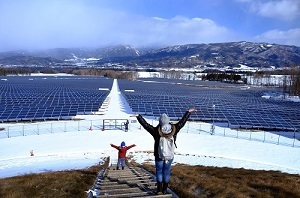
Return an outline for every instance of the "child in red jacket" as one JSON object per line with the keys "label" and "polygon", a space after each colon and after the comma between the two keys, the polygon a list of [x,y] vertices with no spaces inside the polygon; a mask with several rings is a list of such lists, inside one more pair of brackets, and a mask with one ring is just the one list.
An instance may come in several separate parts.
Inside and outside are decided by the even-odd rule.
{"label": "child in red jacket", "polygon": [[122,166],[122,170],[124,170],[125,164],[126,154],[127,150],[128,150],[133,147],[137,145],[134,144],[129,146],[126,146],[124,141],[123,140],[120,146],[113,145],[115,144],[110,144],[112,148],[113,147],[116,148],[118,151],[118,157],[117,170],[119,170],[119,166],[121,165]]}

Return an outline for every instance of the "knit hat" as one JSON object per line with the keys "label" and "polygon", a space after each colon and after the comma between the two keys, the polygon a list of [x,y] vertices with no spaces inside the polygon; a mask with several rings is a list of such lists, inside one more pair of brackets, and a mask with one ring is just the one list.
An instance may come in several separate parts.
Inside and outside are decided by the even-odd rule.
{"label": "knit hat", "polygon": [[125,147],[125,142],[123,140],[121,143],[121,147]]}
{"label": "knit hat", "polygon": [[161,124],[161,131],[165,134],[167,134],[171,132],[172,130],[170,123],[169,125],[170,120],[168,116],[164,113],[160,116],[159,121],[160,126]]}

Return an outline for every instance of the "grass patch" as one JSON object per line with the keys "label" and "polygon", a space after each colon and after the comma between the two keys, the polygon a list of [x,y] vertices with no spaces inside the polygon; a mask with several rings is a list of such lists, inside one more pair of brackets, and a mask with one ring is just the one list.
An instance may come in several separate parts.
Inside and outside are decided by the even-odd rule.
{"label": "grass patch", "polygon": [[0,198],[18,198],[23,197],[34,198],[59,197],[63,198],[64,197],[85,197],[87,196],[85,191],[91,187],[95,181],[97,175],[100,170],[107,166],[108,160],[106,163],[102,165],[92,166],[92,167],[80,170],[73,170],[53,172],[42,173],[36,174],[30,174],[22,176],[13,177],[0,179]]}
{"label": "grass patch", "polygon": [[[182,164],[172,165],[172,171],[171,175],[170,186],[175,193],[180,197],[199,198],[243,198],[247,197],[264,198],[300,198],[300,176],[291,174],[283,173],[276,171],[262,171],[241,169],[223,168],[216,167],[194,166],[184,165]],[[140,166],[155,174],[155,166],[145,163]]]}
{"label": "grass patch", "polygon": [[[172,170],[170,186],[179,197],[200,198],[274,198],[300,198],[300,176],[291,174],[283,173],[276,171],[258,171],[252,170],[198,166],[192,166],[180,164],[172,165]],[[0,179],[0,197],[6,198],[33,197],[37,198],[54,197],[59,198],[68,197],[87,197],[85,191],[89,189],[93,184],[99,171],[107,166],[108,160],[105,164],[91,167],[86,169],[33,174],[15,177]],[[130,158],[130,163],[144,168],[150,172],[155,173],[155,166],[150,163],[145,163],[141,165],[136,163]]]}

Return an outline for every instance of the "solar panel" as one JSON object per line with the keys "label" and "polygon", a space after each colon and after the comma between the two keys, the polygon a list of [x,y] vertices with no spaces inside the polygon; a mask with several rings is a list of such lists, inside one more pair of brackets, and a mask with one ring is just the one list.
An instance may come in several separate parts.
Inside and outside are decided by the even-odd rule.
{"label": "solar panel", "polygon": [[[44,119],[60,119],[64,117],[74,116],[80,113],[84,114],[98,111],[105,99],[109,93],[108,91],[112,87],[113,79],[109,79],[101,77],[74,76],[70,77],[39,77],[17,76],[6,77],[7,81],[0,81],[0,121],[5,122],[10,121]],[[99,90],[100,87],[105,88],[104,90]]]}
{"label": "solar panel", "polygon": [[[175,118],[180,118],[187,109],[191,108],[195,108],[199,111],[190,115],[191,120],[214,121],[227,121],[232,128],[249,128],[293,130],[292,128],[299,130],[300,110],[300,105],[291,101],[275,100],[262,98],[265,92],[273,91],[274,92],[283,92],[279,89],[259,88],[253,88],[245,90],[240,88],[241,84],[236,86],[231,84],[211,82],[174,80],[162,79],[149,79],[136,81],[118,80],[120,89],[132,110],[134,112],[156,117],[160,116],[162,113],[166,113]],[[134,90],[129,92],[125,90]],[[215,107],[213,110],[213,104]]]}

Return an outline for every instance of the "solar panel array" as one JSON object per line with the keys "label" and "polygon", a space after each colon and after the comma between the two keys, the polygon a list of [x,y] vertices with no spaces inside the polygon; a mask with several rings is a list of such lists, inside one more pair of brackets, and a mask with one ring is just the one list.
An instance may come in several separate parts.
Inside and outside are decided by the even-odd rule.
{"label": "solar panel array", "polygon": [[277,130],[300,130],[300,107],[299,103],[282,100],[268,99],[261,97],[267,92],[283,92],[279,89],[259,88],[254,88],[246,89],[242,86],[223,83],[196,81],[181,81],[161,79],[149,79],[145,80],[137,81],[118,80],[120,89],[134,112],[150,116],[159,117],[162,113],[166,113],[173,119],[180,119],[184,112],[191,108],[196,108],[198,111],[190,116],[191,120],[208,121],[220,122],[221,121],[228,122],[229,126],[233,128],[251,128]]}
{"label": "solar panel array", "polygon": [[[97,112],[106,98],[112,86],[113,80],[99,77],[72,76],[64,77],[42,77],[38,76],[34,77],[28,76],[13,76],[9,77],[0,77],[0,122],[27,120],[52,119],[60,119],[72,117],[78,114],[90,114],[94,112]],[[109,89],[107,90],[99,90],[99,88]]]}

